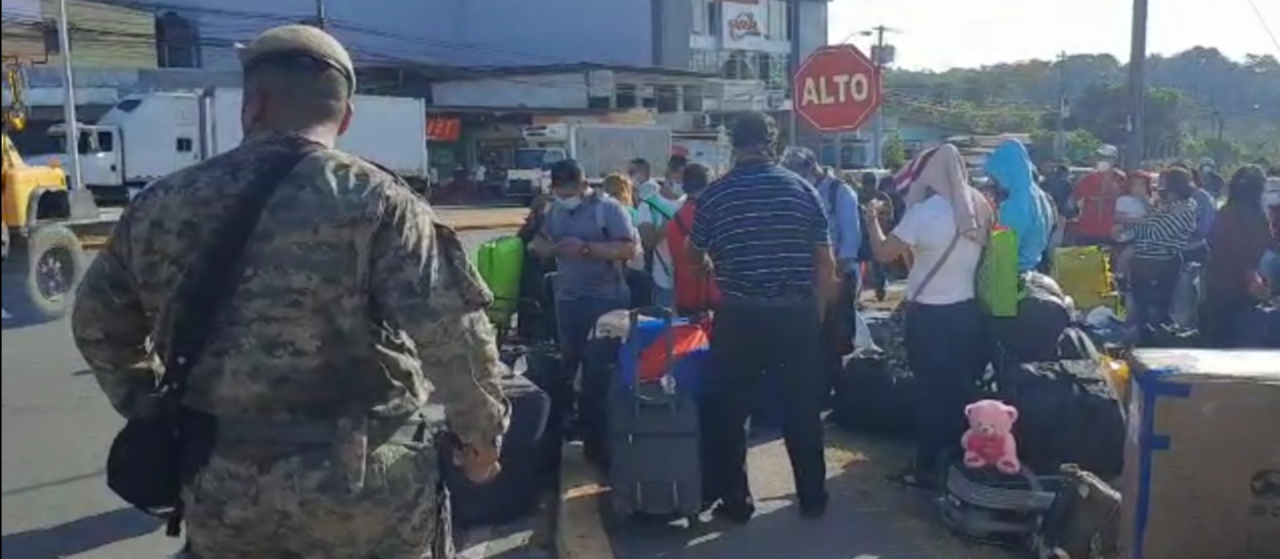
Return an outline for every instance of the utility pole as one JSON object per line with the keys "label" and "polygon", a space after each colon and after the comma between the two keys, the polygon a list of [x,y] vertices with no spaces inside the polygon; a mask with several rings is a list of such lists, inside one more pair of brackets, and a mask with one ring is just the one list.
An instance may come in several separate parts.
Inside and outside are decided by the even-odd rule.
{"label": "utility pole", "polygon": [[77,117],[71,46],[67,5],[67,0],[58,0],[59,15],[57,25],[60,52],[62,60],[63,82],[65,89],[63,104],[65,125],[66,155],[70,163],[70,175],[68,179],[68,187],[74,191],[83,188],[81,164],[79,157],[79,133]]}
{"label": "utility pole", "polygon": [[1058,100],[1059,104],[1056,121],[1056,131],[1054,148],[1055,158],[1061,162],[1064,158],[1066,149],[1065,130],[1065,123],[1068,111],[1066,71],[1067,54],[1063,51],[1058,58],[1058,66],[1057,71],[1059,86]]}
{"label": "utility pole", "polygon": [[1145,134],[1143,125],[1146,89],[1145,73],[1148,9],[1148,0],[1133,0],[1133,6],[1128,90],[1129,98],[1129,139],[1124,160],[1124,168],[1129,171],[1138,170],[1141,166],[1145,151]]}
{"label": "utility pole", "polygon": [[315,15],[316,23],[316,27],[322,29],[326,29],[327,25],[327,19],[326,0],[315,0],[316,17]]}
{"label": "utility pole", "polygon": [[885,33],[897,31],[883,25],[879,25],[871,29],[869,33],[875,33],[876,43],[872,50],[872,57],[877,73],[880,77],[881,97],[881,106],[876,110],[873,137],[873,167],[878,169],[883,168],[883,157],[885,126],[884,101],[884,70],[887,65],[892,62],[893,54],[885,41]]}
{"label": "utility pole", "polygon": [[790,16],[787,26],[791,52],[789,57],[791,109],[788,114],[788,145],[799,145],[798,134],[798,108],[799,100],[795,96],[796,87],[795,78],[801,62],[800,57],[799,29],[800,9],[800,0],[790,0],[787,5]]}

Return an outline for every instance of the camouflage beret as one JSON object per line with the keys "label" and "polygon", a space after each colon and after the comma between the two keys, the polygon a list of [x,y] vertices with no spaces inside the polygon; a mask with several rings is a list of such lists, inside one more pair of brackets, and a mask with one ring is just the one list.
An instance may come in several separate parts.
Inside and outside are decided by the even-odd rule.
{"label": "camouflage beret", "polygon": [[283,57],[303,57],[310,58],[331,66],[346,77],[354,93],[355,87],[355,74],[354,65],[348,50],[334,37],[321,29],[308,25],[292,24],[272,28],[262,33],[250,43],[240,48],[238,54],[243,68],[247,69],[255,64],[265,60]]}

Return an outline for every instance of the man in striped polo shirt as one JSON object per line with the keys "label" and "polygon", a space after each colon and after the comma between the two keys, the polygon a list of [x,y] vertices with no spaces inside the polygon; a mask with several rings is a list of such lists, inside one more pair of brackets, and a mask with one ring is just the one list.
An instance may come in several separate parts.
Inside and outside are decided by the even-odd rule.
{"label": "man in striped polo shirt", "polygon": [[713,367],[705,377],[704,431],[707,442],[707,500],[720,501],[717,514],[732,521],[746,522],[755,513],[746,472],[746,433],[743,427],[765,376],[770,392],[778,394],[782,409],[784,435],[792,466],[802,516],[809,518],[821,516],[827,505],[821,412],[827,386],[821,338],[822,310],[835,298],[839,282],[828,229],[828,219],[814,186],[777,164],[774,152],[778,130],[772,118],[760,113],[749,113],[736,120],[731,131],[736,166],[704,191],[697,206],[687,247],[695,259],[713,268],[723,297],[716,311],[711,347]]}

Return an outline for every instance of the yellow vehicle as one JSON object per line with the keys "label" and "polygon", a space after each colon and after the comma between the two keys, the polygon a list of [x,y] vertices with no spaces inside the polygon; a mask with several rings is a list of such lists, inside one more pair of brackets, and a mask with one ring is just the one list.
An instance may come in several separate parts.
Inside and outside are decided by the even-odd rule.
{"label": "yellow vehicle", "polygon": [[4,109],[3,157],[2,208],[3,226],[4,308],[15,320],[32,322],[55,319],[66,314],[70,306],[70,298],[85,268],[86,260],[84,249],[72,228],[73,193],[68,188],[67,174],[58,166],[32,166],[24,162],[9,134],[23,129],[26,121],[24,66],[21,60],[6,56],[3,61],[6,80],[10,93],[10,102]]}

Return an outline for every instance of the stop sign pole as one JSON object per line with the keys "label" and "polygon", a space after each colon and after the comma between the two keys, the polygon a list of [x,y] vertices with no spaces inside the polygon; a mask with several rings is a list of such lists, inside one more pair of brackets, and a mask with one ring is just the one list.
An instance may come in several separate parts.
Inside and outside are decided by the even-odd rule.
{"label": "stop sign pole", "polygon": [[861,127],[882,104],[881,76],[878,68],[870,59],[853,45],[842,44],[822,47],[814,51],[799,67],[793,81],[793,101],[796,113],[817,131],[829,133],[853,131]]}

